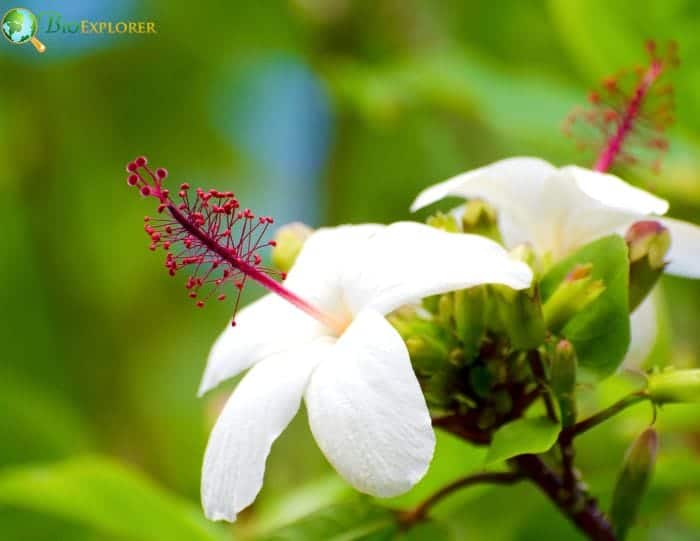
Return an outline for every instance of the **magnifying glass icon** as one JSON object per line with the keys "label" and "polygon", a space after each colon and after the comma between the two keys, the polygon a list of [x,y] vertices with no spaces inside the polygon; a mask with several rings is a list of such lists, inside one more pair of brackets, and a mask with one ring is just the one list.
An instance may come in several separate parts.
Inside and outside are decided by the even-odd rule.
{"label": "magnifying glass icon", "polygon": [[46,51],[46,47],[36,36],[38,29],[38,21],[34,13],[25,8],[12,8],[5,13],[0,24],[0,30],[7,40],[16,45],[20,45],[31,42],[38,52],[42,53]]}

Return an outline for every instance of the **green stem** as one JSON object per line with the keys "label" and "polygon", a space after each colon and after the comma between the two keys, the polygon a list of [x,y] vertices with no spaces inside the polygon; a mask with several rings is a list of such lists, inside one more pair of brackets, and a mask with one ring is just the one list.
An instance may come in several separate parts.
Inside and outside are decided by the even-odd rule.
{"label": "green stem", "polygon": [[604,422],[631,406],[650,398],[646,391],[638,391],[623,398],[609,407],[580,422],[577,423],[563,430],[560,435],[559,440],[565,442],[569,442],[575,437],[591,429]]}
{"label": "green stem", "polygon": [[410,526],[425,519],[430,509],[444,498],[457,490],[478,484],[486,484],[509,485],[515,483],[525,478],[520,472],[485,472],[461,478],[445,486],[430,496],[411,510],[400,513],[400,522],[406,526]]}

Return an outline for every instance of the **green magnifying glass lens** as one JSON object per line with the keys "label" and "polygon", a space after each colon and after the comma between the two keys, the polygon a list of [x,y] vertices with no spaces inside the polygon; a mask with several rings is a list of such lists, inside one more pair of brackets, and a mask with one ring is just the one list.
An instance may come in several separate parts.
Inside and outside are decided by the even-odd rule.
{"label": "green magnifying glass lens", "polygon": [[30,11],[24,8],[15,8],[8,11],[4,16],[2,20],[1,27],[3,33],[6,38],[13,43],[18,44],[23,44],[28,42],[36,34],[38,26],[36,16]]}

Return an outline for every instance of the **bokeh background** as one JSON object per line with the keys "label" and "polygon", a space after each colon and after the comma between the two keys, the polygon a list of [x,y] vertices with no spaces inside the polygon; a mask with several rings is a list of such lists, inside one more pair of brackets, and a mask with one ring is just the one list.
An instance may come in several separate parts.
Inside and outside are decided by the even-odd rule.
{"label": "bokeh background", "polygon": [[[232,384],[200,400],[195,394],[210,344],[227,322],[230,306],[194,309],[181,284],[167,277],[160,258],[148,251],[141,218],[154,209],[125,185],[125,163],[141,153],[170,170],[172,181],[234,190],[248,206],[281,222],[300,220],[312,225],[407,219],[408,205],[419,189],[457,173],[509,155],[538,155],[557,163],[590,164],[559,131],[564,117],[603,76],[644,60],[644,39],[677,40],[683,64],[674,73],[678,120],[670,132],[671,150],[659,175],[639,167],[616,172],[672,201],[672,215],[697,222],[700,205],[700,31],[700,4],[692,0],[652,2],[593,0],[522,1],[310,0],[177,3],[162,1],[22,2],[42,17],[59,13],[63,20],[152,20],[159,34],[107,36],[40,33],[46,54],[0,40],[0,312],[0,537],[4,540],[208,540],[258,537],[352,493],[330,469],[310,437],[303,412],[273,448],[261,497],[233,528],[205,523],[198,504],[199,471],[208,432]],[[700,409],[680,407],[661,411],[657,425],[662,435],[662,458],[634,539],[700,540]],[[435,509],[446,525],[445,539],[500,540],[581,539],[533,487],[466,490]],[[700,282],[665,278],[658,359],[681,366],[695,366],[699,349]],[[579,460],[594,493],[606,504],[626,445],[650,420],[650,411],[640,406],[581,439]],[[394,505],[407,505],[454,477],[479,468],[484,451],[442,436],[429,478]],[[613,401],[630,383],[617,378],[584,392],[590,408]],[[322,534],[307,533],[282,539],[324,539]],[[16,3],[2,1],[2,12]]]}

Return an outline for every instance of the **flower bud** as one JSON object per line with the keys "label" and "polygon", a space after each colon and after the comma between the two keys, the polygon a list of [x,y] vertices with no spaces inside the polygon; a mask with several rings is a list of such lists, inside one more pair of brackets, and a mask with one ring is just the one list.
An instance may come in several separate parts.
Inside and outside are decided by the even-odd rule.
{"label": "flower bud", "polygon": [[658,448],[658,435],[653,429],[647,429],[636,440],[628,450],[623,467],[618,478],[614,491],[610,515],[617,538],[623,540],[628,530],[637,517],[640,506],[653,472]]}
{"label": "flower bud", "polygon": [[449,328],[451,327],[453,322],[454,308],[453,298],[452,294],[448,293],[439,296],[437,311],[437,319],[444,327]]}
{"label": "flower bud", "polygon": [[500,243],[501,239],[500,233],[498,228],[497,213],[490,205],[483,201],[478,199],[473,199],[464,204],[461,222],[463,232],[485,236]]}
{"label": "flower bud", "polygon": [[629,292],[629,301],[630,313],[638,306],[651,290],[661,275],[666,265],[665,257],[670,247],[671,239],[669,230],[659,222],[651,220],[645,220],[633,224],[628,230],[625,236],[629,251],[630,269]]}
{"label": "flower bud", "polygon": [[577,358],[573,345],[567,340],[562,340],[556,345],[552,359],[550,371],[551,384],[554,394],[558,401],[560,408],[562,424],[565,428],[572,425],[576,422],[577,410],[575,392],[577,365]]}
{"label": "flower bud", "polygon": [[653,402],[657,404],[700,402],[700,369],[690,369],[688,370],[670,370],[649,375],[647,391],[648,395]]}
{"label": "flower bud", "polygon": [[436,214],[429,217],[426,221],[427,225],[448,232],[461,232],[459,225],[455,217],[450,214],[445,214],[441,212],[437,212]]}
{"label": "flower bud", "polygon": [[486,331],[485,310],[485,305],[487,290],[485,286],[479,286],[454,292],[454,313],[455,333],[457,337],[463,344],[463,351],[465,360],[469,361],[475,358],[479,350]]}
{"label": "flower bud", "polygon": [[556,332],[563,328],[572,317],[584,309],[604,291],[605,287],[603,281],[592,279],[592,264],[585,264],[575,266],[558,286],[543,306],[543,314],[547,328],[551,331]]}
{"label": "flower bud", "polygon": [[288,272],[293,265],[307,238],[313,233],[313,229],[300,222],[296,222],[282,226],[276,233],[274,239],[276,243],[272,251],[272,262],[275,267],[283,272]]}
{"label": "flower bud", "polygon": [[524,350],[532,349],[542,344],[545,338],[546,330],[542,311],[542,307],[538,288],[534,287],[527,290],[516,291],[504,286],[494,285],[489,288],[492,293],[492,300],[495,304],[500,328],[507,336],[513,349]]}
{"label": "flower bud", "polygon": [[419,374],[426,375],[432,374],[443,369],[448,361],[448,357],[453,347],[447,331],[433,321],[423,317],[412,307],[404,307],[388,315],[388,320],[404,339],[409,353],[414,370]]}

